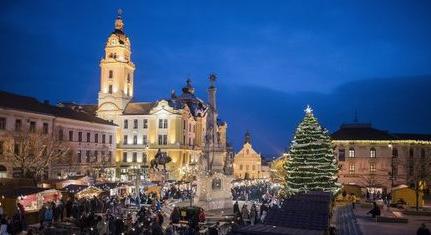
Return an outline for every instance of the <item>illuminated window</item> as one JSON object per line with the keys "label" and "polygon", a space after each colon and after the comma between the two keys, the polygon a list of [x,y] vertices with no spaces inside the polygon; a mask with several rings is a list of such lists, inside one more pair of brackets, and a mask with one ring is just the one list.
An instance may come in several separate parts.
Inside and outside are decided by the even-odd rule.
{"label": "illuminated window", "polygon": [[375,173],[376,171],[376,167],[375,163],[370,163],[370,171],[371,173]]}
{"label": "illuminated window", "polygon": [[355,156],[355,152],[354,148],[350,148],[349,151],[349,156],[350,158],[354,158]]}
{"label": "illuminated window", "polygon": [[355,172],[355,165],[351,163],[349,166],[349,174],[354,174]]}
{"label": "illuminated window", "polygon": [[112,85],[109,85],[108,89],[108,93],[111,94],[113,93],[113,89]]}
{"label": "illuminated window", "polygon": [[113,78],[113,71],[111,70],[109,70],[109,73],[108,78],[111,79]]}
{"label": "illuminated window", "polygon": [[128,120],[126,120],[128,119],[124,120],[124,129],[128,129]]}
{"label": "illuminated window", "polygon": [[123,137],[123,144],[126,145],[128,144],[128,137],[129,136],[125,135]]}
{"label": "illuminated window", "polygon": [[144,119],[143,122],[143,128],[146,129],[148,128],[148,119]]}
{"label": "illuminated window", "polygon": [[136,129],[138,128],[138,120],[136,119],[134,119],[134,126],[133,124],[135,130]]}
{"label": "illuminated window", "polygon": [[370,151],[370,156],[371,158],[375,158],[376,156],[376,149],[375,148],[371,148]]}

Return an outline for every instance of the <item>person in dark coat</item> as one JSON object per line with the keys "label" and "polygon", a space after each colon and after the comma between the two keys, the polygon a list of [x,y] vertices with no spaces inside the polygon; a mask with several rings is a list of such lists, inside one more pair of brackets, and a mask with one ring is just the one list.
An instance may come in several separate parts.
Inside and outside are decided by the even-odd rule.
{"label": "person in dark coat", "polygon": [[174,207],[174,208],[171,214],[170,218],[172,223],[176,224],[179,223],[180,219],[181,216],[180,211],[178,207]]}
{"label": "person in dark coat", "polygon": [[155,220],[153,220],[151,224],[151,231],[152,233],[150,234],[155,235],[163,235],[163,231],[162,228],[159,223]]}
{"label": "person in dark coat", "polygon": [[430,231],[429,230],[423,222],[417,231],[417,233],[415,234],[420,235],[431,235]]}
{"label": "person in dark coat", "polygon": [[373,208],[366,214],[371,214],[373,219],[374,218],[377,216],[380,216],[381,212],[379,207],[376,202],[373,202]]}
{"label": "person in dark coat", "polygon": [[234,214],[239,214],[240,212],[238,201],[237,200],[234,204],[233,209]]}

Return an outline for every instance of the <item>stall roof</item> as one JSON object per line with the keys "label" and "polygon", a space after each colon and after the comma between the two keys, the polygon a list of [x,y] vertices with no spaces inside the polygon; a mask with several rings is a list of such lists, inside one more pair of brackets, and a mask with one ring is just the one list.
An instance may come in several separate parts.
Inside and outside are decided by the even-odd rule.
{"label": "stall roof", "polygon": [[34,187],[21,187],[19,188],[10,188],[6,189],[4,188],[0,189],[0,195],[3,196],[11,198],[15,198],[19,196],[23,196],[35,194],[44,191],[48,190],[44,188]]}

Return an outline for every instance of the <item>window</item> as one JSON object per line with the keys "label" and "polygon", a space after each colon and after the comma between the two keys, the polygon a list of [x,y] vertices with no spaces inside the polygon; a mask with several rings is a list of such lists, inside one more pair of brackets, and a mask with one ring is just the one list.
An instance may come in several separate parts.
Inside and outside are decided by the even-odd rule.
{"label": "window", "polygon": [[112,85],[109,85],[108,89],[108,93],[111,94],[113,93],[113,89]]}
{"label": "window", "polygon": [[73,141],[73,131],[69,131],[69,141]]}
{"label": "window", "polygon": [[349,166],[349,174],[355,174],[355,165],[351,163]]}
{"label": "window", "polygon": [[93,162],[97,162],[98,160],[98,151],[96,151],[98,150],[94,151],[94,158]]}
{"label": "window", "polygon": [[81,163],[82,151],[80,150],[78,150],[77,155],[77,162],[80,163]]}
{"label": "window", "polygon": [[375,148],[371,148],[370,151],[370,156],[371,158],[375,158],[376,156],[376,149]]}
{"label": "window", "polygon": [[48,123],[43,123],[43,134],[48,134]]}
{"label": "window", "polygon": [[0,120],[0,130],[5,130],[6,126],[6,118],[1,117]]}
{"label": "window", "polygon": [[123,162],[127,162],[127,152],[123,152]]}
{"label": "window", "polygon": [[144,119],[143,122],[143,128],[146,129],[148,128],[148,119]]}
{"label": "window", "polygon": [[99,142],[99,137],[97,133],[94,135],[94,142],[97,143]]}
{"label": "window", "polygon": [[15,131],[21,131],[22,125],[22,120],[20,119],[16,119],[15,122]]}
{"label": "window", "polygon": [[36,122],[35,121],[31,121],[30,123],[29,130],[31,132],[35,132],[36,128]]}
{"label": "window", "polygon": [[110,150],[108,153],[108,157],[107,162],[111,162],[112,160],[112,153]]}
{"label": "window", "polygon": [[63,129],[59,129],[58,138],[60,141],[63,141]]}
{"label": "window", "polygon": [[113,78],[113,71],[111,70],[109,70],[108,78],[111,79]]}
{"label": "window", "polygon": [[345,149],[339,149],[338,154],[338,160],[341,161],[345,161]]}
{"label": "window", "polygon": [[88,131],[86,136],[87,138],[87,142],[90,142],[90,139],[91,135]]}
{"label": "window", "polygon": [[376,171],[376,166],[374,162],[373,162],[371,163],[370,164],[370,173],[375,173]]}
{"label": "window", "polygon": [[137,135],[134,135],[133,138],[133,144],[136,145],[137,145]]}
{"label": "window", "polygon": [[130,74],[127,74],[127,83],[130,83],[131,79],[130,81]]}
{"label": "window", "polygon": [[186,120],[183,120],[183,129],[186,130]]}
{"label": "window", "polygon": [[89,163],[90,161],[90,152],[88,149],[86,152],[86,162]]}
{"label": "window", "polygon": [[112,135],[110,135],[109,138],[109,144],[112,144]]}
{"label": "window", "polygon": [[136,129],[138,128],[138,120],[136,119],[134,119],[134,126],[133,124],[135,130]]}
{"label": "window", "polygon": [[167,145],[167,135],[158,135],[158,144],[161,145]]}
{"label": "window", "polygon": [[137,152],[133,152],[132,156],[132,160],[133,162],[137,162]]}
{"label": "window", "polygon": [[124,129],[128,129],[128,120],[124,120]]}
{"label": "window", "polygon": [[143,135],[142,139],[143,137],[142,142],[143,145],[147,145],[147,135]]}
{"label": "window", "polygon": [[82,142],[82,132],[78,132],[78,141],[81,142]]}
{"label": "window", "polygon": [[349,151],[349,156],[350,158],[354,158],[355,156],[355,152],[354,148],[350,148]]}
{"label": "window", "polygon": [[123,144],[126,145],[128,144],[128,137],[129,136],[125,135],[123,137]]}
{"label": "window", "polygon": [[0,155],[3,154],[4,148],[4,141],[0,141]]}
{"label": "window", "polygon": [[398,156],[398,151],[395,147],[392,151],[392,157],[397,158]]}
{"label": "window", "polygon": [[167,129],[168,127],[168,120],[166,119],[159,119],[159,129]]}
{"label": "window", "polygon": [[106,138],[105,134],[102,134],[102,143],[105,144],[105,136]]}

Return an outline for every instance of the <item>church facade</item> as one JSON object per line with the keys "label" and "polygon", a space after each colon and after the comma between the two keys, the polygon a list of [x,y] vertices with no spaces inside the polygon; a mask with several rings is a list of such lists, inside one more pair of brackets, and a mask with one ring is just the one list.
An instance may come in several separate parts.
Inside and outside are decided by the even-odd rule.
{"label": "church facade", "polygon": [[254,150],[251,144],[251,137],[249,131],[245,135],[243,148],[235,155],[233,163],[233,169],[234,175],[236,179],[256,179],[265,178],[267,171],[264,172],[262,169],[262,160],[261,155]]}
{"label": "church facade", "polygon": [[212,150],[213,166],[219,169],[222,168],[227,155],[227,147],[226,136],[227,124],[219,120],[216,107],[216,98],[215,75],[209,75],[210,87],[208,88],[209,102],[205,102],[201,99],[195,96],[195,91],[190,80],[186,82],[181,94],[177,95],[173,92],[169,98],[150,102],[137,102],[133,100],[135,79],[134,74],[135,66],[131,58],[131,43],[124,30],[123,18],[119,15],[115,21],[115,28],[106,41],[104,57],[100,60],[100,87],[96,115],[101,118],[112,122],[119,126],[116,136],[117,141],[116,160],[117,169],[121,178],[126,179],[129,168],[139,166],[148,166],[158,151],[164,153],[172,160],[166,165],[169,178],[178,179],[182,176],[184,168],[191,163],[202,162],[204,155],[209,156],[208,152]]}

